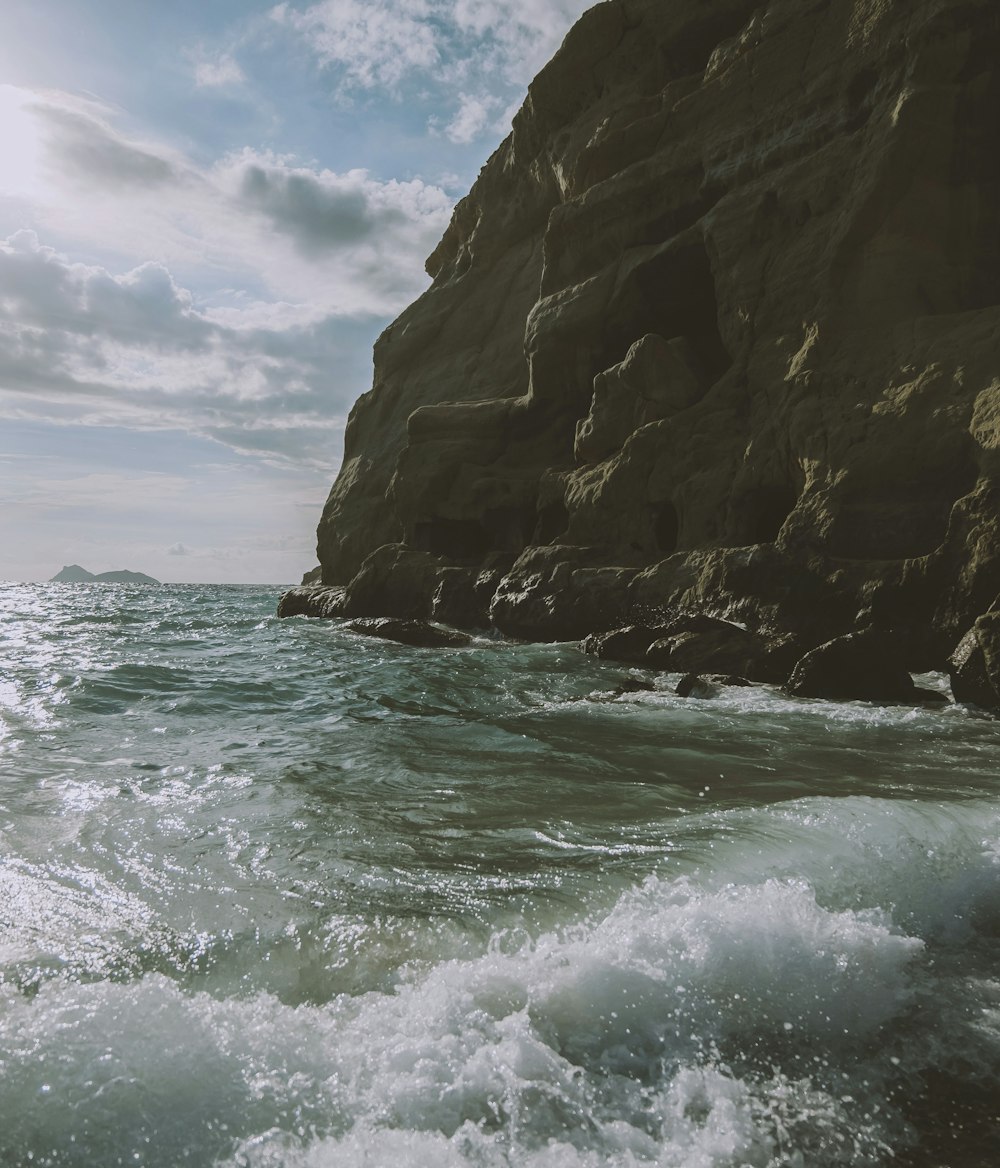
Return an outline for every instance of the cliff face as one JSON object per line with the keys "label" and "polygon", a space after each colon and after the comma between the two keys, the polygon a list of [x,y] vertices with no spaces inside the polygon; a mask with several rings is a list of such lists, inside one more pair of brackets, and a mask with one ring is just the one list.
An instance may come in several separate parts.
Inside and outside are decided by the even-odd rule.
{"label": "cliff face", "polygon": [[709,612],[815,643],[865,623],[905,630],[913,669],[939,662],[1000,592],[1000,16],[994,0],[609,0],[586,13],[533,84],[511,134],[486,165],[427,265],[434,285],[383,333],[375,348],[375,384],[351,412],[344,463],[318,529],[324,583],[345,585],[348,614],[430,616],[539,638],[570,638],[673,608]]}

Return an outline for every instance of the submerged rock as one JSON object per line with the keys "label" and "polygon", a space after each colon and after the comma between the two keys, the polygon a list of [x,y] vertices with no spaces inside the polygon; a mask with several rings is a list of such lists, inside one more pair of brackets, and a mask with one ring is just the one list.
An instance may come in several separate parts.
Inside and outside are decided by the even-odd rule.
{"label": "submerged rock", "polygon": [[[347,586],[348,613],[488,620],[512,636],[567,640],[648,620],[639,614],[675,610],[725,614],[756,630],[795,636],[765,669],[774,677],[790,668],[788,657],[851,632],[863,611],[905,633],[907,665],[939,664],[1000,589],[1000,219],[994,144],[1000,134],[1000,10],[993,0],[912,0],[906,4],[737,0],[619,0],[587,11],[531,86],[525,103],[427,262],[433,285],[377,340],[374,385],[351,410],[342,467],[318,528],[323,581]],[[697,670],[760,669],[755,648],[698,632],[659,650]]]}
{"label": "submerged rock", "polygon": [[463,647],[472,643],[472,638],[464,633],[425,621],[380,617],[355,619],[346,626],[353,631],[374,637],[390,640],[413,647],[440,648],[452,648]]}

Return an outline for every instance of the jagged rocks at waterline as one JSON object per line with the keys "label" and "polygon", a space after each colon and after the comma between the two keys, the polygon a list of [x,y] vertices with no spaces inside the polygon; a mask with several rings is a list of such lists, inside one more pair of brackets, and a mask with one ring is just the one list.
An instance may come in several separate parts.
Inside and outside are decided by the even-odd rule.
{"label": "jagged rocks at waterline", "polygon": [[346,586],[346,613],[431,618],[439,602],[458,623],[485,622],[521,638],[567,639],[635,624],[656,625],[664,612],[695,611],[739,621],[753,634],[792,634],[802,651],[867,625],[898,632],[907,670],[939,666],[1000,590],[1000,237],[1000,10],[993,0],[914,0],[904,5],[851,0],[615,0],[588,11],[534,82],[510,134],[485,167],[427,264],[433,285],[378,339],[373,387],[352,410],[343,465],[319,526],[323,582]]}
{"label": "jagged rocks at waterline", "polygon": [[1000,611],[994,609],[979,618],[960,643],[950,661],[951,686],[956,701],[975,704],[986,709],[1000,710]]}
{"label": "jagged rocks at waterline", "polygon": [[344,587],[308,584],[287,590],[280,598],[277,613],[278,617],[290,617],[300,615],[331,619],[343,615],[344,603]]}
{"label": "jagged rocks at waterline", "polygon": [[831,640],[817,647],[802,657],[793,670],[787,684],[788,693],[800,697],[818,697],[839,700],[864,700],[879,703],[897,704],[920,700],[910,672],[906,668],[904,650],[899,638],[876,629],[866,629]]}
{"label": "jagged rocks at waterline", "polygon": [[721,689],[733,687],[748,687],[752,684],[748,679],[734,675],[720,675],[714,674],[704,675],[689,673],[682,676],[675,687],[676,695],[682,697],[690,697],[702,700],[717,696]]}

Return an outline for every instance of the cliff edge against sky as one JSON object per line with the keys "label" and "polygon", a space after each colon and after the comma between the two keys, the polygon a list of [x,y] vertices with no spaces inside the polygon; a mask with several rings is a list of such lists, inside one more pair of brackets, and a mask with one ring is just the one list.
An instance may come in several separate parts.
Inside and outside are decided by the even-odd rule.
{"label": "cliff edge against sky", "polygon": [[318,528],[323,583],[345,585],[347,615],[431,616],[532,638],[570,638],[675,611],[710,613],[812,645],[867,624],[903,632],[911,669],[939,664],[1000,592],[1000,71],[1000,11],[993,0],[609,0],[586,13],[532,85],[510,135],[486,165],[427,264],[434,284],[378,339],[373,386],[351,411],[343,465]]}

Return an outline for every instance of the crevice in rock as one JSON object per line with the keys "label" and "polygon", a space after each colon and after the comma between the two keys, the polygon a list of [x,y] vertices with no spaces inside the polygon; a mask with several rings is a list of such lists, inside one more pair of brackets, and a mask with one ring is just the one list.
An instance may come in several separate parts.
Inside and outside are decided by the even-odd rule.
{"label": "crevice in rock", "polygon": [[620,362],[637,339],[650,332],[666,338],[684,337],[705,375],[706,385],[715,382],[732,365],[732,359],[723,341],[718,325],[718,304],[714,279],[704,240],[699,236],[657,252],[629,274],[620,293],[610,305],[603,347],[594,355],[592,377]]}
{"label": "crevice in rock", "polygon": [[538,515],[533,505],[490,508],[478,519],[461,519],[437,517],[419,522],[414,525],[412,537],[409,544],[414,550],[445,558],[457,563],[478,564],[491,554],[497,552],[519,554],[530,541],[538,523]]}
{"label": "crevice in rock", "polygon": [[774,542],[786,520],[798,502],[798,494],[791,486],[779,484],[770,484],[753,488],[734,501],[733,510],[738,544],[742,546]]}
{"label": "crevice in rock", "polygon": [[680,531],[680,517],[674,504],[670,500],[652,505],[653,533],[658,553],[664,558],[673,554],[677,551]]}
{"label": "crevice in rock", "polygon": [[412,547],[416,550],[451,559],[477,561],[483,558],[491,549],[490,535],[478,520],[436,518],[416,524],[413,530]]}
{"label": "crevice in rock", "polygon": [[511,552],[518,555],[528,544],[536,527],[538,516],[534,505],[526,504],[491,509],[485,512],[482,522],[489,534],[491,551]]}
{"label": "crevice in rock", "polygon": [[538,521],[534,532],[531,538],[531,543],[537,545],[547,545],[553,543],[567,531],[569,524],[569,513],[563,501],[556,501],[541,508],[538,514]]}

